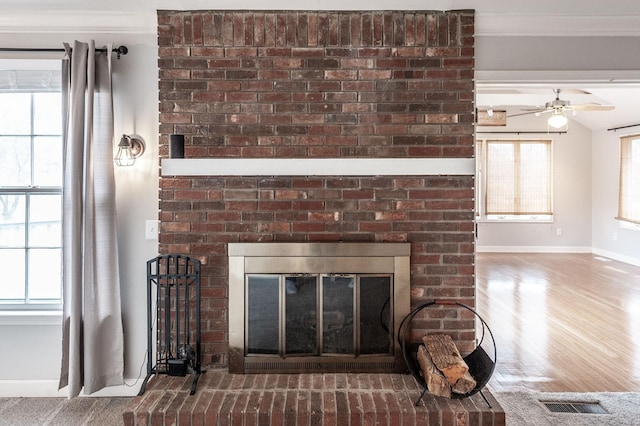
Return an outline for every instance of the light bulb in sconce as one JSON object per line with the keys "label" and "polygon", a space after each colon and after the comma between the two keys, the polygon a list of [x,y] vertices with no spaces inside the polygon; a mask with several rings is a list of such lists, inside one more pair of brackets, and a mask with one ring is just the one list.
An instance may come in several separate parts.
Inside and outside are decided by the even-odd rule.
{"label": "light bulb in sconce", "polygon": [[554,111],[552,116],[548,118],[548,125],[554,128],[558,129],[563,127],[567,124],[568,120],[566,116],[564,115],[562,111]]}
{"label": "light bulb in sconce", "polygon": [[145,151],[145,145],[144,141],[138,138],[123,134],[118,145],[118,150],[114,158],[115,164],[119,166],[132,166],[135,162]]}

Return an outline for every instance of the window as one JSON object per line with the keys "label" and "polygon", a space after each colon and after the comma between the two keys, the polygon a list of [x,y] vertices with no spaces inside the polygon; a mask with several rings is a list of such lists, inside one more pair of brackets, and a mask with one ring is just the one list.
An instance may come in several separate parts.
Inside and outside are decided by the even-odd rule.
{"label": "window", "polygon": [[483,140],[478,143],[478,162],[479,190],[478,199],[483,201],[478,207],[479,214],[489,220],[544,221],[552,220],[552,147],[551,140]]}
{"label": "window", "polygon": [[618,219],[629,225],[633,228],[639,229],[640,221],[640,135],[633,135],[620,138],[620,178]]}
{"label": "window", "polygon": [[[2,275],[0,282],[0,309],[22,309],[27,308],[50,309],[60,307],[62,295],[61,276],[62,159],[60,71],[36,69],[0,69],[0,268]],[[59,69],[59,61],[46,61],[49,67],[54,66]],[[0,62],[0,68],[7,68],[7,62]]]}

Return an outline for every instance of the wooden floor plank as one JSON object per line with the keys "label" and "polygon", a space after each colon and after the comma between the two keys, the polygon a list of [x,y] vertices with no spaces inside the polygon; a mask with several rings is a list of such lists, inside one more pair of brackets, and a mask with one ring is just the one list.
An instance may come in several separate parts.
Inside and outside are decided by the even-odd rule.
{"label": "wooden floor plank", "polygon": [[588,254],[477,253],[477,310],[491,327],[497,342],[498,364],[488,387],[494,391],[529,390],[552,392],[640,391],[640,268]]}

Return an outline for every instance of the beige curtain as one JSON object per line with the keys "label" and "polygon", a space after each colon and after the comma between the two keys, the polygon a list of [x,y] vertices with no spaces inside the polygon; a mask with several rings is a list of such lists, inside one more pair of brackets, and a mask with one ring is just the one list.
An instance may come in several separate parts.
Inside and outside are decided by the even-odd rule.
{"label": "beige curtain", "polygon": [[116,232],[115,186],[113,164],[113,111],[111,81],[111,45],[103,52],[95,52],[95,42],[83,43],[75,41],[72,48],[65,43],[66,54],[63,63],[63,131],[64,153],[63,209],[63,339],[60,389],[68,385],[68,397],[76,397],[84,387],[84,393],[88,395],[104,387],[123,384],[124,358]]}

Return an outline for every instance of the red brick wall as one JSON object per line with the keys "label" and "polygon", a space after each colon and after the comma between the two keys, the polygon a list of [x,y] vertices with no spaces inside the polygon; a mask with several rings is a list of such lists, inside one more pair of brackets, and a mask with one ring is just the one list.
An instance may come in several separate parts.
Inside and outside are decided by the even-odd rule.
{"label": "red brick wall", "polygon": [[[473,53],[474,12],[162,12],[158,14],[160,85],[160,156],[167,156],[169,133],[185,134],[185,157],[309,158],[350,157],[448,157],[467,158],[473,156]],[[288,178],[284,169],[281,177],[162,177],[160,184],[160,251],[192,254],[203,260],[203,335],[205,363],[226,364],[227,341],[227,241],[407,241],[412,243],[411,272],[412,304],[433,298],[450,298],[474,305],[473,176],[429,176],[353,177]],[[468,311],[434,309],[415,321],[415,330],[443,330],[452,334],[465,348],[473,343],[473,324]]]}

